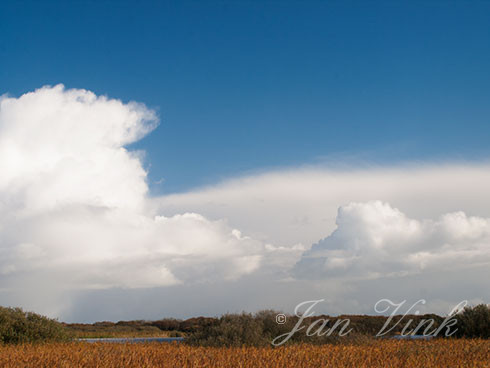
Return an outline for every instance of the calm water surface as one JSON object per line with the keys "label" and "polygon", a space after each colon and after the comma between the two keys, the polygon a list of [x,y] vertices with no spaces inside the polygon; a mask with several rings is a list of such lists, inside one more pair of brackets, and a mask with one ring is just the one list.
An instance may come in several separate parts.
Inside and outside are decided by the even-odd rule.
{"label": "calm water surface", "polygon": [[77,340],[79,341],[93,343],[105,342],[110,343],[140,343],[157,342],[161,343],[176,342],[180,342],[185,339],[182,337],[150,337],[146,338],[82,338]]}

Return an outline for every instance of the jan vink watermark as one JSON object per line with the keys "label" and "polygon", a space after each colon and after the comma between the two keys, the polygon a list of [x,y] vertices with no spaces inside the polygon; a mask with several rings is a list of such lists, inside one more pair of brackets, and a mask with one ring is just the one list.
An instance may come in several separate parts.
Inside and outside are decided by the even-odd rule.
{"label": "jan vink watermark", "polygon": [[[458,329],[454,327],[457,323],[456,314],[466,306],[468,302],[464,300],[457,304],[439,324],[432,318],[426,318],[420,319],[417,324],[411,316],[421,314],[417,308],[421,305],[426,304],[426,300],[421,299],[410,305],[402,313],[402,308],[407,306],[406,300],[397,303],[387,299],[381,299],[374,306],[374,311],[378,314],[387,316],[385,323],[375,335],[377,337],[382,337],[387,336],[396,329],[402,327],[399,336],[421,336],[429,338],[439,336],[451,337]],[[319,336],[317,337],[338,335],[340,337],[346,336],[354,330],[351,326],[351,320],[348,318],[336,318],[334,322],[327,318],[322,317],[314,318],[316,306],[325,301],[324,299],[306,301],[299,304],[295,307],[294,314],[298,319],[291,330],[274,338],[271,343],[275,346],[281,346],[291,339],[296,333],[303,331],[307,337]],[[287,316],[283,313],[276,315],[276,323],[283,325],[287,322]]]}

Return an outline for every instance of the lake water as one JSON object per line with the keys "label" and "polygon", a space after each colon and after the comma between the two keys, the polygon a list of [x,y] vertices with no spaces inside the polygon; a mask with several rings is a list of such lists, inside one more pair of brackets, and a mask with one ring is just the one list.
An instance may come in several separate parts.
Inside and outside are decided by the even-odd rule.
{"label": "lake water", "polygon": [[388,337],[392,339],[403,340],[429,340],[433,338],[435,336],[427,335],[429,336],[421,335],[396,335]]}
{"label": "lake water", "polygon": [[84,338],[78,339],[78,341],[92,343],[97,343],[101,342],[106,343],[145,343],[156,342],[163,343],[176,342],[180,342],[185,339],[182,337],[149,337],[147,338]]}

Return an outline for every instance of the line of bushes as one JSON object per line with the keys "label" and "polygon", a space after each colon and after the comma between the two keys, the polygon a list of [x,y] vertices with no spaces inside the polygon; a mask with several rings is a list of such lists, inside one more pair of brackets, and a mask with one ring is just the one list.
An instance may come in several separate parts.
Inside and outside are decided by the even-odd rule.
{"label": "line of bushes", "polygon": [[[217,318],[198,317],[185,320],[165,319],[154,321],[138,321],[102,322],[91,324],[62,324],[55,320],[30,312],[25,312],[19,308],[8,308],[0,307],[0,343],[18,343],[59,340],[66,340],[77,331],[116,331],[115,327],[128,327],[132,331],[146,331],[150,326],[153,330],[170,332],[171,336],[185,335],[187,344],[209,346],[268,346],[276,337],[289,333],[297,323],[299,318],[295,316],[286,316],[285,323],[277,323],[276,318],[278,312],[270,310],[255,313],[227,314]],[[338,317],[318,316],[303,319],[302,330],[296,332],[288,339],[288,343],[311,343],[315,344],[364,341],[375,336],[387,321],[387,316],[360,316],[347,315]],[[458,329],[452,337],[471,338],[490,338],[490,306],[483,304],[472,307],[467,307],[461,312],[453,317],[458,321],[453,330]],[[429,330],[437,329],[444,322],[444,317],[430,314],[428,315],[412,315],[403,317],[403,322],[397,323],[402,316],[395,316],[387,329],[393,327],[388,335],[400,334],[409,319],[414,320],[409,327],[414,328],[423,320],[432,319],[434,323]],[[350,321],[347,329],[353,329],[348,335],[340,338],[339,333],[343,326],[339,322],[346,319]],[[338,324],[332,335],[322,334]]]}
{"label": "line of bushes", "polygon": [[[276,337],[290,333],[299,320],[297,316],[286,316],[285,324],[277,324],[276,319],[277,311],[263,311],[255,314],[228,314],[210,321],[193,332],[186,338],[186,342],[193,345],[208,346],[268,346]],[[364,342],[373,338],[380,331],[388,318],[384,316],[357,316],[348,315],[339,317],[321,316],[305,318],[302,324],[303,328],[295,333],[288,339],[287,343],[304,343],[319,344],[347,342],[351,343]],[[451,337],[470,338],[481,338],[488,339],[490,335],[490,306],[483,304],[472,307],[467,307],[461,312],[451,317],[458,322],[447,332],[454,332]],[[391,331],[386,336],[393,336],[401,333],[409,320],[412,320],[406,334],[421,323],[421,327],[416,334],[424,334],[424,329],[428,327],[427,332],[437,330],[440,326],[444,326],[438,336],[442,338],[446,336],[445,318],[434,314],[420,315],[396,316],[391,320],[386,329]],[[347,319],[351,322],[344,331],[353,330],[345,336],[340,336],[339,332],[343,326],[340,322]],[[328,329],[337,325],[331,335],[328,334]],[[432,320],[434,324],[423,323]]]}
{"label": "line of bushes", "polygon": [[[287,344],[301,343],[320,344],[353,343],[365,343],[373,338],[383,326],[388,318],[381,316],[343,316],[331,317],[326,315],[310,317],[304,319],[296,332],[287,338],[285,337],[296,327],[300,317],[287,315],[283,324],[276,321],[277,311],[268,310],[259,312],[255,314],[244,313],[240,314],[228,314],[216,319],[212,323],[202,327],[191,334],[186,338],[186,342],[193,345],[206,346],[269,346],[274,339],[277,344],[283,339],[287,340]],[[424,318],[430,318],[435,317],[435,323],[433,327],[437,328],[444,319],[439,316],[427,315],[425,316],[405,316],[407,320],[412,318],[415,325]],[[400,333],[403,328],[403,323],[396,325],[399,316],[390,322],[388,329],[393,327],[390,336]],[[346,320],[350,321],[347,325]]]}

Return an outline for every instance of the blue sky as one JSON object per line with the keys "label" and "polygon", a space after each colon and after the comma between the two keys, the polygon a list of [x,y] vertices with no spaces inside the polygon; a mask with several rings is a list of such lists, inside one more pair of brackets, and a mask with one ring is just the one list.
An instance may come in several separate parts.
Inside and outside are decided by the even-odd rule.
{"label": "blue sky", "polygon": [[[157,130],[133,147],[146,150],[152,190],[162,193],[180,191],[239,174],[262,169],[318,163],[331,155],[367,159],[378,163],[412,160],[485,159],[489,153],[490,47],[490,2],[307,2],[266,1],[220,2],[32,2],[3,1],[0,7],[0,91],[16,96],[46,84],[64,83],[68,88],[83,88],[125,101],[137,100],[159,110],[161,125]],[[164,183],[154,184],[163,177]]]}

